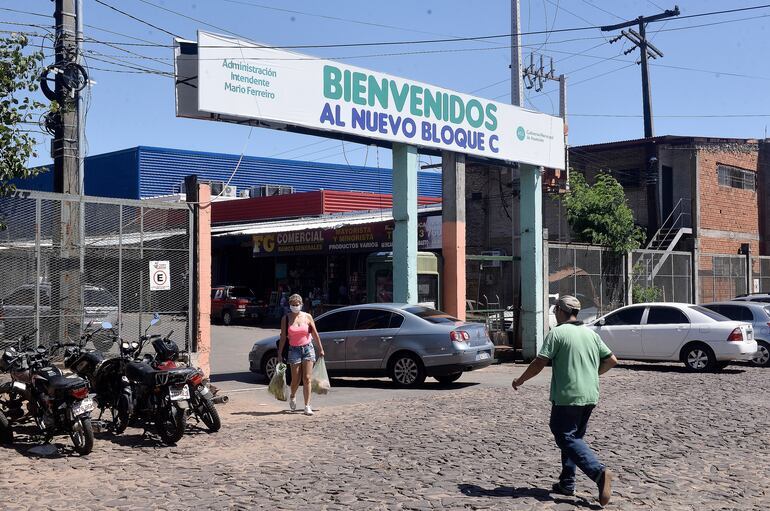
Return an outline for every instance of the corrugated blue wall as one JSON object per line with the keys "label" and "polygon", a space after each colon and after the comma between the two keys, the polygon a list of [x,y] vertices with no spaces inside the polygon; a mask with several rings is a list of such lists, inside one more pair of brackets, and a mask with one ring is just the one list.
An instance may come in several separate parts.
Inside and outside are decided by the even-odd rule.
{"label": "corrugated blue wall", "polygon": [[[137,159],[138,147],[120,151],[85,157],[85,195],[119,198],[139,199],[138,158]],[[30,179],[12,181],[16,186],[21,189],[52,192],[54,190],[53,175],[53,165],[47,165],[46,171]]]}
{"label": "corrugated blue wall", "polygon": [[[135,199],[178,193],[186,175],[196,174],[202,180],[218,180],[227,182],[236,167],[239,155],[210,153],[140,146],[120,151],[87,157],[85,164],[85,190],[87,195]],[[265,184],[293,186],[297,192],[315,191],[321,189],[392,194],[392,180],[391,169],[354,166],[254,157],[243,158],[231,183],[240,190]],[[441,171],[420,171],[418,175],[418,191],[420,196],[441,197]],[[34,178],[14,181],[18,188],[53,192],[53,173],[49,171]]]}
{"label": "corrugated blue wall", "polygon": [[[296,192],[315,191],[320,189],[380,193],[392,193],[391,169],[385,169],[245,156],[231,182],[238,190],[265,184],[294,186]],[[185,176],[193,174],[204,180],[218,180],[227,182],[238,162],[239,155],[198,152],[139,146],[138,150],[141,173],[140,189],[142,198],[178,192]],[[441,197],[441,173],[433,171],[420,171],[418,177],[418,191],[421,196]]]}

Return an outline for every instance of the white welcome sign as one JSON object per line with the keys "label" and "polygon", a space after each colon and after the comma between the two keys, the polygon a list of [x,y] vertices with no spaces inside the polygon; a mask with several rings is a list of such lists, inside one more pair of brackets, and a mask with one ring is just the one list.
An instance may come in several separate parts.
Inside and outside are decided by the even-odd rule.
{"label": "white welcome sign", "polygon": [[200,112],[237,119],[264,121],[270,127],[290,126],[310,130],[316,134],[337,137],[341,134],[389,142],[397,142],[438,150],[445,150],[509,162],[519,162],[559,169],[564,169],[564,126],[560,118],[422,83],[335,62],[262,46],[252,42],[199,31],[198,38],[197,108]]}

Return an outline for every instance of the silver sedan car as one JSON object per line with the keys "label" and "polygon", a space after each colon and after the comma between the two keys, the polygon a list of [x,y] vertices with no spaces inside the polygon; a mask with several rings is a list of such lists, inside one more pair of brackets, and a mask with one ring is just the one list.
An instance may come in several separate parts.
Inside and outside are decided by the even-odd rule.
{"label": "silver sedan car", "polygon": [[[466,371],[484,368],[491,364],[494,356],[494,348],[485,325],[463,322],[443,312],[421,306],[379,303],[350,306],[328,312],[316,318],[315,322],[323,343],[327,369],[331,376],[389,376],[397,386],[414,387],[421,385],[428,375],[443,383],[455,382]],[[278,361],[277,349],[279,337],[273,336],[256,342],[249,354],[250,370],[271,379]]]}

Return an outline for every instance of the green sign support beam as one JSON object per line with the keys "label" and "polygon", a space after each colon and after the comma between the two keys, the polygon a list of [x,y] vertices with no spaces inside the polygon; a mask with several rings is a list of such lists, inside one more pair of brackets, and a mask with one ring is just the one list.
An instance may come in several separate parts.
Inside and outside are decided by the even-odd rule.
{"label": "green sign support beam", "polygon": [[417,256],[418,242],[417,179],[419,162],[417,148],[408,144],[394,143],[392,147],[393,173],[393,214],[395,226],[393,238],[393,301],[397,303],[405,303],[414,304],[418,303],[417,282]]}
{"label": "green sign support beam", "polygon": [[544,323],[543,306],[543,236],[542,213],[542,167],[520,164],[520,181],[521,185],[520,202],[521,291],[522,353],[525,360],[535,359],[543,342]]}

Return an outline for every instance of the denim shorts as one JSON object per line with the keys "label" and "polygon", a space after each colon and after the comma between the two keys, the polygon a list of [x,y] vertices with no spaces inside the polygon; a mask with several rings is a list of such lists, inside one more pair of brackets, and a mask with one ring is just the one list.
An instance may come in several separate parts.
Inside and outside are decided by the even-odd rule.
{"label": "denim shorts", "polygon": [[291,365],[299,364],[303,361],[315,362],[316,358],[314,348],[312,342],[302,346],[290,346],[288,354],[288,363]]}

